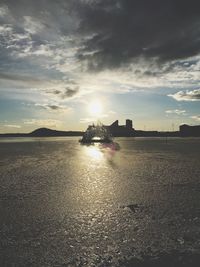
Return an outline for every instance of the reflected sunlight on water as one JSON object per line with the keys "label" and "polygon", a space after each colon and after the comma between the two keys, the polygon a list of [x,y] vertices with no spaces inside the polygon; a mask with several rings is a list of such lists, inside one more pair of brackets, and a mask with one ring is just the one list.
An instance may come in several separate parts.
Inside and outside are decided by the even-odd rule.
{"label": "reflected sunlight on water", "polygon": [[[200,139],[169,139],[167,144],[165,139],[137,138],[116,138],[114,142],[108,144],[97,143],[89,145],[80,144],[77,138],[56,138],[35,139],[35,141],[25,142],[0,142],[0,201],[1,217],[0,222],[1,256],[4,260],[1,266],[73,266],[134,266],[136,261],[128,263],[132,256],[147,259],[149,254],[177,251],[199,251],[200,221],[199,205],[200,201],[200,148]],[[124,260],[129,265],[123,264]]]}
{"label": "reflected sunlight on water", "polygon": [[85,154],[91,158],[97,160],[102,160],[104,155],[103,156],[103,152],[104,151],[100,150],[99,146],[93,145],[95,146],[89,146],[85,147]]}
{"label": "reflected sunlight on water", "polygon": [[114,157],[116,154],[116,153],[120,148],[118,144],[117,143],[105,144],[101,144],[97,143],[99,144],[94,144],[87,146],[84,147],[83,152],[83,153],[87,160],[94,160],[98,162],[99,164],[100,160],[103,164],[103,160],[109,161],[113,161]]}
{"label": "reflected sunlight on water", "polygon": [[[90,213],[97,209],[107,206],[107,202],[112,202],[115,197],[114,182],[115,178],[116,177],[112,175],[114,171],[113,169],[115,157],[118,154],[115,154],[114,150],[110,144],[104,144],[96,143],[89,145],[80,145],[78,152],[78,158],[79,165],[75,164],[75,168],[73,170],[72,177],[74,177],[74,186],[72,187],[73,207],[76,201],[76,206],[80,209],[87,209]],[[110,166],[112,162],[113,166]],[[76,197],[74,200],[74,195]]]}

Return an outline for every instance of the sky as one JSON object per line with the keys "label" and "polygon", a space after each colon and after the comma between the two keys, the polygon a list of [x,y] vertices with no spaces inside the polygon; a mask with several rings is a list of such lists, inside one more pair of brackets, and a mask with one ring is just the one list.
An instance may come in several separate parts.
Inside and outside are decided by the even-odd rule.
{"label": "sky", "polygon": [[[98,120],[107,125],[118,119],[120,124],[124,124],[126,119],[133,119],[133,128],[144,130],[175,130],[183,123],[194,125],[200,124],[200,2],[196,0],[169,0],[165,1],[157,0],[10,0],[0,0],[0,132],[29,132],[40,127],[64,130],[85,130],[89,124]],[[99,106],[99,110],[95,110],[95,106]]]}

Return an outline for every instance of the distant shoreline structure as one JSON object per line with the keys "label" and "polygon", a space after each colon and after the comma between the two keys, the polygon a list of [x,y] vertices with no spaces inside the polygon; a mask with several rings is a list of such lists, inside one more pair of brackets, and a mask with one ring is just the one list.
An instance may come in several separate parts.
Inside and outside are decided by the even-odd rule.
{"label": "distant shoreline structure", "polygon": [[[153,131],[135,130],[133,127],[132,120],[128,119],[127,119],[125,125],[119,125],[119,121],[117,120],[112,123],[113,124],[106,126],[105,124],[104,126],[111,134],[114,137],[200,137],[200,125],[192,126],[186,124],[180,125],[179,130],[180,131]],[[83,131],[64,131],[54,130],[47,128],[40,128],[28,133],[6,133],[0,134],[0,137],[55,137],[76,136],[83,136],[85,132]]]}

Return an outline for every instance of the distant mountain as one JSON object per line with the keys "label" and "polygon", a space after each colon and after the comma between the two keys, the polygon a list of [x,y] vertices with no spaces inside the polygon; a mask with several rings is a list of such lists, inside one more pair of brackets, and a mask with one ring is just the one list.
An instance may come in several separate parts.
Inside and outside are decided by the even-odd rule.
{"label": "distant mountain", "polygon": [[0,134],[0,137],[42,137],[65,136],[82,136],[83,134],[83,132],[79,131],[62,131],[54,130],[46,128],[40,128],[35,130],[30,133],[12,133]]}

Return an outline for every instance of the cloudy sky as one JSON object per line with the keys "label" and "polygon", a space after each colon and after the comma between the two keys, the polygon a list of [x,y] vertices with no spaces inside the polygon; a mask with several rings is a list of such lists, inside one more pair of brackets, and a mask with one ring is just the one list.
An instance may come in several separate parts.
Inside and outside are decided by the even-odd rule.
{"label": "cloudy sky", "polygon": [[[90,122],[100,119],[103,123],[109,124],[117,118],[122,125],[127,117],[132,119],[136,129],[157,130],[168,130],[177,129],[180,123],[200,124],[200,2],[196,0],[169,0],[165,1],[157,0],[10,0],[0,0],[0,132],[28,132],[39,127],[47,127],[55,129],[76,130],[84,130]],[[95,114],[94,105],[99,105],[100,109]]]}

